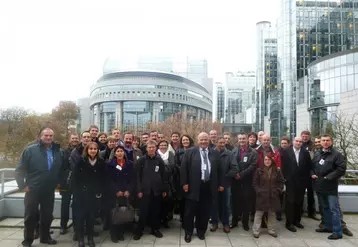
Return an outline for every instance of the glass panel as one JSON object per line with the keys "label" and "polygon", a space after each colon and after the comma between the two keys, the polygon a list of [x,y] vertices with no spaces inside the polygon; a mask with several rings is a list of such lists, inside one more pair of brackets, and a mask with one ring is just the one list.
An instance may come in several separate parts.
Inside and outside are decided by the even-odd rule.
{"label": "glass panel", "polygon": [[353,63],[354,58],[353,60],[353,54],[348,54],[347,57],[347,63]]}
{"label": "glass panel", "polygon": [[342,76],[341,79],[341,84],[340,82],[341,86],[341,91],[342,93],[347,91],[347,76]]}
{"label": "glass panel", "polygon": [[346,75],[347,73],[347,67],[346,66],[342,66],[341,69],[341,75]]}
{"label": "glass panel", "polygon": [[334,72],[335,76],[335,77],[339,77],[341,74],[341,68],[339,67],[334,69],[335,73]]}
{"label": "glass panel", "polygon": [[347,68],[347,74],[350,75],[354,73],[354,69],[353,65],[348,65]]}
{"label": "glass panel", "polygon": [[348,75],[347,78],[347,90],[349,91],[354,89],[354,76],[352,75]]}
{"label": "glass panel", "polygon": [[355,75],[355,89],[358,89],[358,73],[356,74]]}

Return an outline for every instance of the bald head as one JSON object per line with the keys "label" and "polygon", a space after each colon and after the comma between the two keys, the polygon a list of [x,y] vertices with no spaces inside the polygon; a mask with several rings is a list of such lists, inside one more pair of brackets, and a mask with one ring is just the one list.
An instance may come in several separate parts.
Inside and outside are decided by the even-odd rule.
{"label": "bald head", "polygon": [[302,146],[302,138],[300,137],[296,137],[295,136],[293,145],[295,149],[300,149]]}
{"label": "bald head", "polygon": [[200,147],[203,148],[207,148],[209,144],[209,137],[208,133],[204,132],[201,132],[198,136],[198,142]]}
{"label": "bald head", "polygon": [[264,147],[269,147],[271,143],[271,137],[269,135],[265,134],[263,135],[262,136],[262,140],[261,142]]}

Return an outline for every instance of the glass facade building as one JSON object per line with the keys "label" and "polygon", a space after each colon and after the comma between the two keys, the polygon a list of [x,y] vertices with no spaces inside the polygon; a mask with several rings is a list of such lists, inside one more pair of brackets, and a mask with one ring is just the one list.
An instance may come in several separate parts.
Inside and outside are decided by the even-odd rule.
{"label": "glass facade building", "polygon": [[334,53],[355,48],[358,44],[358,23],[357,19],[358,9],[358,0],[353,0],[337,1],[329,0],[325,1],[319,0],[306,1],[302,0],[282,0],[280,17],[278,23],[278,60],[280,76],[279,77],[279,82],[282,86],[283,112],[284,118],[283,124],[284,134],[293,137],[296,135],[296,115],[297,95],[300,89],[299,81],[307,75],[307,69],[309,65],[316,60]]}
{"label": "glass facade building", "polygon": [[93,118],[93,123],[99,126],[100,131],[108,132],[115,127],[121,127],[124,131],[130,128],[140,132],[145,129],[148,122],[156,122],[163,121],[167,118],[176,114],[181,114],[182,117],[189,120],[211,119],[212,103],[211,96],[205,88],[194,82],[183,77],[169,73],[161,72],[139,71],[122,71],[103,75],[91,89],[90,98],[90,106]]}
{"label": "glass facade building", "polygon": [[342,93],[345,93],[353,90],[358,89],[358,48],[352,50],[338,53],[328,56],[317,61],[308,66],[308,82],[309,86],[308,90],[309,100],[309,111],[311,118],[311,129],[314,134],[318,134],[326,132],[328,124],[335,119],[331,117],[337,110],[341,102]]}
{"label": "glass facade building", "polygon": [[246,110],[252,107],[252,90],[255,86],[256,80],[255,72],[251,71],[245,72],[240,72],[240,71],[236,73],[226,72],[225,99],[225,112],[224,123],[239,123],[243,124],[246,123]]}
{"label": "glass facade building", "polygon": [[215,117],[215,121],[223,122],[225,114],[225,89],[224,84],[220,82],[216,82],[215,85],[215,91],[213,108],[213,113]]}

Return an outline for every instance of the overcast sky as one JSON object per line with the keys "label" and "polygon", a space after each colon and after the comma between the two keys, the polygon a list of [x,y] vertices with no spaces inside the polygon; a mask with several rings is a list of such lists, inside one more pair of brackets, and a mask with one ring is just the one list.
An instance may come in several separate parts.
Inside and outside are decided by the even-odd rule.
{"label": "overcast sky", "polygon": [[180,56],[204,57],[208,60],[209,74],[216,81],[223,81],[225,71],[255,70],[256,23],[263,20],[274,21],[278,18],[278,0],[257,0],[253,1],[233,0],[141,0],[98,0],[30,0],[0,0],[0,7],[0,108],[19,106],[39,112],[50,111],[61,100],[74,100],[88,95],[90,87],[102,73],[102,66],[106,58],[112,55],[128,57],[135,57],[139,55]]}

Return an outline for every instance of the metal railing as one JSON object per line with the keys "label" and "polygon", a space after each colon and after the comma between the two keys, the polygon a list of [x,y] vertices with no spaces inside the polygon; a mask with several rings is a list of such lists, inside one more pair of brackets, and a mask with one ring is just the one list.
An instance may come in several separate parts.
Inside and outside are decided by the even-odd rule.
{"label": "metal railing", "polygon": [[6,182],[14,180],[14,176],[10,177],[6,177],[6,173],[15,172],[15,168],[3,168],[1,169],[0,170],[0,176],[1,186],[0,199],[2,199],[4,198],[6,194],[13,192],[14,191],[9,192],[5,192],[5,184]]}

